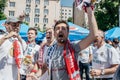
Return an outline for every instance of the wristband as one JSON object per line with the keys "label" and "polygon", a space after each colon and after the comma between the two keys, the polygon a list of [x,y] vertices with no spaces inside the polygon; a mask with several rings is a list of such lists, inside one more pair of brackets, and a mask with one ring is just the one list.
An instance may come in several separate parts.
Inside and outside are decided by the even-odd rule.
{"label": "wristband", "polygon": [[104,75],[105,73],[104,69],[101,69],[101,75]]}
{"label": "wristband", "polygon": [[33,69],[30,71],[36,73],[38,71]]}

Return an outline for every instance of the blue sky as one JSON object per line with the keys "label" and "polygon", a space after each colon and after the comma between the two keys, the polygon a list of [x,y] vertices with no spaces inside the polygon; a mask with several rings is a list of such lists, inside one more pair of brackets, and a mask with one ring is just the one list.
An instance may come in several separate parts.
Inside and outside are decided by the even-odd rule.
{"label": "blue sky", "polygon": [[72,6],[74,0],[61,0],[61,5],[64,6]]}

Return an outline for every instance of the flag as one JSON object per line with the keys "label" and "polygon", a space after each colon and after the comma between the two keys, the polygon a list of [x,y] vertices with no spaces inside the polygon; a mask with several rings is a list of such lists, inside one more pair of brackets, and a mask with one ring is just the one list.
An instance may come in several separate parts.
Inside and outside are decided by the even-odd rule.
{"label": "flag", "polygon": [[86,12],[87,12],[86,7],[91,7],[93,11],[94,7],[94,2],[95,4],[96,0],[75,0],[75,4],[76,8],[79,8],[77,9],[82,10],[82,7],[85,11]]}
{"label": "flag", "polygon": [[75,0],[75,7],[79,9],[80,10],[82,10],[83,2],[83,0]]}

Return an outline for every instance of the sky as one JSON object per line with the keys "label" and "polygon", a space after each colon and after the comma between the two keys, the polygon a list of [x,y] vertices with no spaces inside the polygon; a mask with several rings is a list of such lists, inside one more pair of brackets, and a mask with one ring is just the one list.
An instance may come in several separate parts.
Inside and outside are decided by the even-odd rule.
{"label": "sky", "polygon": [[61,0],[61,5],[64,6],[72,6],[74,0]]}

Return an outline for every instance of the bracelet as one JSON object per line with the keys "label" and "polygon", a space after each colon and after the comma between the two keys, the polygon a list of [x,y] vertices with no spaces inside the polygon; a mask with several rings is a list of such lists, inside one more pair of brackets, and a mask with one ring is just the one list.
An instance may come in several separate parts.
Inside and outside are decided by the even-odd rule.
{"label": "bracelet", "polygon": [[40,78],[39,77],[36,73],[35,76],[36,78]]}

